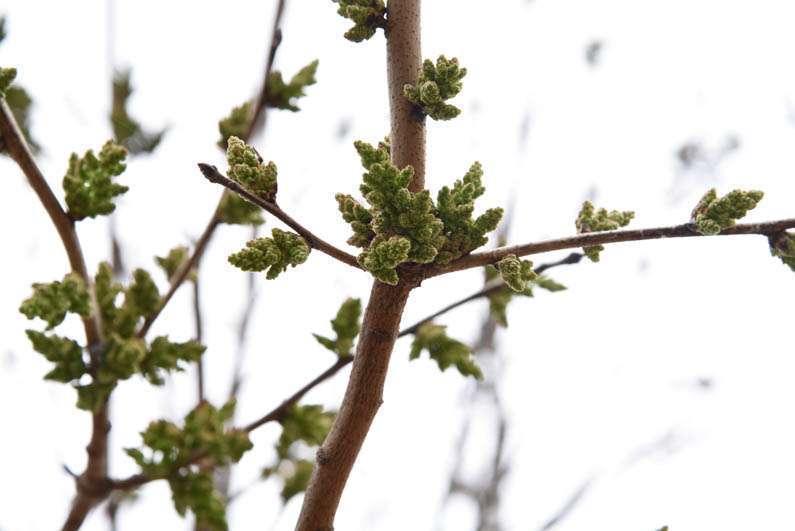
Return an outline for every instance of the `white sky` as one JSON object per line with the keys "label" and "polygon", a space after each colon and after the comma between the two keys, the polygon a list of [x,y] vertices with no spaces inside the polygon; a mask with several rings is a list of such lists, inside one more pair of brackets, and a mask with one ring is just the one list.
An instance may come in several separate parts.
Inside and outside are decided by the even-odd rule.
{"label": "white sky", "polygon": [[[512,462],[502,512],[506,530],[537,530],[587,477],[598,478],[582,503],[558,529],[651,530],[668,523],[673,531],[795,529],[795,435],[790,408],[795,399],[791,312],[795,279],[757,236],[623,244],[607,249],[601,261],[554,271],[569,291],[514,302],[509,311],[510,329],[499,337],[507,365],[502,389],[511,418],[507,450]],[[457,56],[470,72],[457,102],[465,111],[454,123],[429,123],[428,184],[433,190],[461,176],[475,158],[484,164],[488,190],[481,207],[517,202],[511,242],[572,234],[577,210],[585,197],[609,208],[636,210],[636,227],[682,223],[701,194],[710,186],[760,188],[768,194],[749,221],[793,217],[795,154],[795,71],[793,64],[795,3],[785,1],[511,0],[496,2],[437,0],[424,2],[424,56]],[[120,204],[117,219],[128,267],[153,267],[152,257],[199,235],[221,191],[199,177],[196,162],[221,163],[215,124],[229,109],[255,93],[263,67],[274,1],[164,2],[116,2],[115,63],[133,68],[133,113],[150,127],[171,127],[155,157],[134,159],[120,181],[132,187]],[[60,465],[82,470],[89,416],[74,409],[74,392],[66,386],[41,381],[48,364],[30,349],[22,329],[31,326],[16,310],[34,282],[61,278],[68,265],[49,221],[15,165],[3,158],[0,221],[5,258],[0,279],[0,398],[5,436],[0,444],[0,530],[45,530],[60,527],[74,487]],[[291,1],[276,66],[288,75],[319,57],[318,85],[310,88],[298,114],[270,112],[267,135],[254,144],[280,168],[280,203],[297,218],[332,242],[344,243],[348,230],[338,217],[333,192],[355,192],[361,171],[351,141],[380,139],[388,129],[383,35],[357,46],[341,38],[346,26],[329,1]],[[408,339],[396,346],[383,406],[347,487],[336,523],[340,530],[435,529],[462,417],[462,394],[470,384],[425,360],[408,364]],[[39,162],[54,187],[60,182],[69,153],[99,147],[110,135],[106,117],[110,103],[105,3],[5,0],[9,37],[0,50],[0,65],[19,67],[19,81],[35,96],[34,133],[45,148]],[[308,263],[271,282],[261,277],[238,415],[244,421],[258,417],[333,361],[310,335],[329,331],[328,322],[345,296],[367,297],[371,280],[314,252]],[[244,299],[245,276],[227,265],[224,257],[246,241],[247,229],[222,227],[203,262],[209,396],[218,403],[225,397],[234,354],[235,330]],[[139,445],[138,433],[155,417],[181,418],[196,400],[191,371],[173,378],[165,390],[134,381],[122,382],[113,402],[112,472],[120,477],[136,470],[120,448]],[[249,489],[230,509],[231,529],[292,529],[301,503],[296,497],[281,511],[275,481]],[[165,484],[147,486],[138,503],[121,513],[121,530],[189,528],[173,510]],[[479,271],[428,281],[409,301],[406,324],[479,287]],[[740,139],[740,149],[712,166],[681,171],[673,153],[686,141],[697,140],[716,153],[731,134]],[[192,332],[189,290],[182,290],[152,332],[187,340]],[[256,449],[243,459],[234,484],[246,486],[271,459],[276,425],[255,433]],[[91,266],[108,257],[106,221],[81,222],[80,232]],[[485,305],[473,304],[443,319],[453,335],[473,339]],[[472,529],[472,508],[459,500],[440,519],[444,530]],[[308,402],[338,405],[348,372],[312,392]],[[670,432],[677,451],[630,459]],[[585,48],[594,38],[605,41],[600,65],[593,69],[585,63]],[[487,457],[492,442],[485,435],[470,455]],[[106,530],[104,516],[97,511],[84,529]],[[705,393],[692,385],[697,378],[711,378],[715,386]],[[343,141],[336,137],[342,121],[351,127]],[[529,115],[529,135],[520,142],[520,128]]]}

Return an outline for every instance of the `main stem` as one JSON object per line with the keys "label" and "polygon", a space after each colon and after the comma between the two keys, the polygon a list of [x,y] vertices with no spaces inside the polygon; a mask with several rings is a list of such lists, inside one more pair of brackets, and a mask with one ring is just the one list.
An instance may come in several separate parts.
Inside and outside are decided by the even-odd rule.
{"label": "main stem", "polygon": [[[375,281],[364,317],[351,373],[343,402],[329,434],[318,452],[315,467],[305,495],[296,531],[332,531],[334,519],[347,480],[374,418],[383,400],[383,390],[390,357],[396,340],[403,311],[413,285],[403,281],[394,287]],[[414,191],[424,189],[425,149],[425,134],[424,125],[403,95],[404,84],[415,83],[420,69],[421,55],[420,26],[420,0],[390,0],[386,31],[391,123],[391,150],[393,163],[400,168],[410,164],[416,171],[410,189]]]}

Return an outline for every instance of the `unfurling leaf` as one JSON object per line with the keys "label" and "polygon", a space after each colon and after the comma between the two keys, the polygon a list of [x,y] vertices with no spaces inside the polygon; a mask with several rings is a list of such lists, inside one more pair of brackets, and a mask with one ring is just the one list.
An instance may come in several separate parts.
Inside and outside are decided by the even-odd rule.
{"label": "unfurling leaf", "polygon": [[219,209],[221,221],[226,224],[239,225],[248,225],[257,226],[261,225],[265,222],[262,216],[262,211],[261,207],[251,203],[234,193],[226,192],[222,197]]}
{"label": "unfurling leaf", "polygon": [[66,274],[63,281],[55,281],[47,284],[39,283],[33,284],[34,294],[24,301],[19,309],[29,320],[38,317],[47,322],[48,331],[63,322],[68,311],[85,317],[90,314],[89,296],[85,284],[80,276],[74,273]]}
{"label": "unfurling leaf", "polygon": [[339,5],[337,13],[343,17],[351,20],[355,24],[344,34],[345,38],[353,42],[361,42],[371,38],[375,33],[377,28],[386,28],[386,6],[384,0],[336,0]]}
{"label": "unfurling leaf", "polygon": [[520,260],[514,255],[508,255],[497,263],[497,268],[503,280],[509,288],[518,293],[524,293],[528,288],[528,283],[534,280],[537,276],[533,270],[532,262],[528,260]]}
{"label": "unfurling leaf", "polygon": [[429,322],[422,325],[417,331],[411,348],[410,359],[413,360],[418,358],[423,350],[427,350],[431,358],[436,361],[441,371],[445,371],[449,367],[454,366],[462,376],[471,376],[477,379],[483,379],[482,372],[476,363],[468,346],[461,342],[451,338],[446,333],[446,327]]}
{"label": "unfurling leaf", "polygon": [[267,271],[266,278],[273,279],[286,270],[288,266],[296,266],[306,261],[310,251],[308,244],[299,235],[274,228],[272,232],[272,238],[262,237],[248,241],[245,248],[240,251],[229,256],[228,260],[233,265],[245,271]]}
{"label": "unfurling leaf", "polygon": [[348,298],[341,306],[335,318],[331,320],[332,328],[337,336],[335,340],[315,334],[313,334],[317,341],[322,345],[336,354],[340,357],[347,357],[352,355],[353,342],[359,333],[360,329],[361,303],[359,299]]}
{"label": "unfurling leaf", "polygon": [[42,355],[56,366],[44,378],[64,383],[69,383],[77,380],[87,372],[87,367],[83,359],[83,349],[76,341],[55,335],[49,335],[33,330],[26,330],[27,335],[31,342],[35,351]]}
{"label": "unfurling leaf", "polygon": [[317,82],[315,77],[319,61],[315,60],[304,67],[292,77],[289,83],[284,82],[281,72],[277,71],[271,72],[267,82],[267,98],[266,102],[267,106],[284,110],[289,110],[295,112],[300,110],[295,101],[305,96],[304,88],[313,85]]}
{"label": "unfurling leaf", "polygon": [[130,116],[127,108],[129,99],[134,90],[130,81],[130,70],[115,73],[113,78],[112,107],[110,119],[116,143],[126,148],[130,154],[151,153],[160,143],[166,131],[165,129],[158,132],[149,132],[142,129],[140,123]]}
{"label": "unfurling leaf", "polygon": [[716,235],[722,230],[732,227],[736,224],[736,220],[740,219],[756,206],[763,197],[764,193],[757,190],[746,191],[734,190],[718,199],[716,191],[713,187],[700,200],[691,214],[691,222],[695,224],[696,228],[701,234],[710,235]]}
{"label": "unfurling leaf", "polygon": [[[178,246],[171,249],[165,257],[155,256],[155,261],[165,274],[167,279],[171,279],[184,263],[188,260],[189,254],[188,248],[184,246]],[[195,280],[195,270],[190,273],[191,280]]]}
{"label": "unfurling leaf", "polygon": [[251,102],[246,102],[241,105],[233,108],[228,116],[219,121],[218,127],[221,137],[217,145],[222,149],[227,150],[229,137],[246,138],[251,122]]}
{"label": "unfurling leaf", "polygon": [[[626,226],[634,217],[634,212],[630,211],[608,211],[604,208],[596,209],[590,201],[585,201],[576,220],[575,225],[579,234],[614,230]],[[599,244],[594,246],[588,246],[583,248],[584,254],[592,261],[597,263],[600,259],[600,253],[605,247]]]}
{"label": "unfurling leaf", "polygon": [[126,169],[125,162],[127,152],[125,148],[109,141],[101,149],[98,157],[94,155],[93,151],[88,150],[82,158],[73,152],[69,162],[69,167],[63,181],[63,185],[69,215],[76,220],[110,214],[115,210],[114,198],[126,192],[128,187],[115,183],[112,178],[121,174]]}
{"label": "unfurling leaf", "polygon": [[460,67],[456,58],[448,59],[441,54],[435,63],[429,59],[425,60],[416,85],[405,85],[404,90],[405,97],[419,108],[422,113],[436,120],[449,120],[459,115],[461,111],[457,106],[446,103],[446,100],[453,98],[461,91],[463,86],[462,81],[467,72],[466,68]]}
{"label": "unfurling leaf", "polygon": [[770,238],[770,250],[772,255],[777,257],[794,272],[795,270],[795,234],[787,232],[783,232],[778,235]]}

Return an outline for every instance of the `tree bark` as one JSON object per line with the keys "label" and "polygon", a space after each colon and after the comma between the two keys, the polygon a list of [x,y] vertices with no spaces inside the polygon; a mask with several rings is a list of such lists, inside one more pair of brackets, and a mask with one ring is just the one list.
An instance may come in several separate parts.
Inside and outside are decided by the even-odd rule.
{"label": "tree bark", "polygon": [[[329,434],[318,452],[315,467],[306,493],[296,529],[300,531],[331,531],[338,506],[349,475],[382,400],[383,389],[390,357],[397,337],[402,313],[411,290],[416,284],[416,279],[404,279],[395,287],[375,281],[364,317],[351,373],[343,402]],[[409,187],[413,191],[424,189],[425,159],[425,135],[424,122],[413,106],[403,95],[403,86],[416,83],[421,63],[420,19],[421,0],[389,0],[386,34],[391,124],[391,161],[400,168],[411,165],[415,171],[413,180]]]}

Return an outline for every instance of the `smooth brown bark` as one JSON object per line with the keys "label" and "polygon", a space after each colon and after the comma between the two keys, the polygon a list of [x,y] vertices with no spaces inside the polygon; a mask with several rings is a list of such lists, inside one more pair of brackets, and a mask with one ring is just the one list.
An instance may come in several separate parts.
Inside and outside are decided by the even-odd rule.
{"label": "smooth brown bark", "polygon": [[317,460],[296,529],[302,531],[325,531],[333,529],[333,521],[345,484],[374,418],[382,402],[383,389],[390,357],[397,337],[401,316],[411,288],[405,285],[391,286],[376,282],[373,286],[363,321],[362,328],[344,400],[331,430],[317,454]]}

